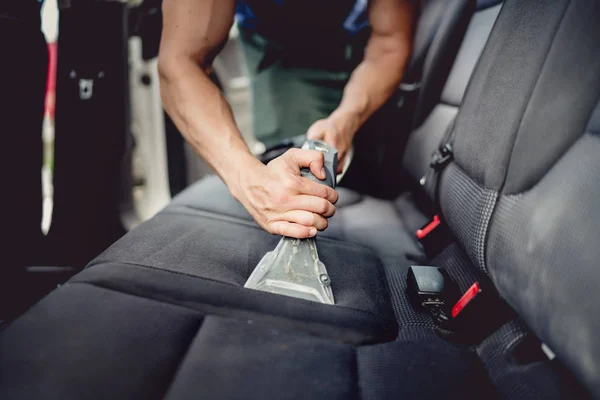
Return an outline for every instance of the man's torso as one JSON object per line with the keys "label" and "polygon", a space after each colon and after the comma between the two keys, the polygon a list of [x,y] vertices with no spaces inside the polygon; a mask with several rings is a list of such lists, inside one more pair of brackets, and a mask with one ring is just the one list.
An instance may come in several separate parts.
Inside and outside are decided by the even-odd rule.
{"label": "man's torso", "polygon": [[259,33],[269,40],[286,47],[295,46],[303,47],[310,44],[315,45],[324,41],[331,43],[345,44],[353,41],[364,33],[369,27],[367,15],[368,0],[238,0],[236,17],[239,24],[242,29]]}

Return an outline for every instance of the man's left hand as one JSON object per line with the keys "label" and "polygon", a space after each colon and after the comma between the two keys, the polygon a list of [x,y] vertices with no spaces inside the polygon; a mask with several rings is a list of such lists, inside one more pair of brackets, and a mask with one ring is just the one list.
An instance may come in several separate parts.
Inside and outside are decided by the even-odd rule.
{"label": "man's left hand", "polygon": [[319,120],[318,120],[307,130],[307,138],[310,139],[321,140],[336,148],[338,152],[338,169],[337,173],[341,173],[343,169],[346,156],[352,145],[354,134],[352,130],[345,129],[340,128],[342,124],[338,123],[331,117]]}

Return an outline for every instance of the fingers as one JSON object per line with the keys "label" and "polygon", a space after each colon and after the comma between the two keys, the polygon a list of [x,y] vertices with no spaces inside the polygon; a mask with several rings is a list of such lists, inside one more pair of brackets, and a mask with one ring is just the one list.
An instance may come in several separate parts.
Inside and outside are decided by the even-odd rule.
{"label": "fingers", "polygon": [[328,224],[327,219],[320,215],[311,212],[299,210],[293,210],[285,213],[281,215],[280,220],[287,221],[285,222],[295,223],[309,227],[314,227],[318,230],[321,231],[327,228]]}
{"label": "fingers", "polygon": [[299,194],[303,194],[311,196],[315,196],[327,200],[334,205],[338,199],[338,193],[333,189],[323,184],[307,179],[302,179],[299,189]]}
{"label": "fingers", "polygon": [[322,231],[326,229],[329,221],[320,215],[315,214],[311,212],[298,210],[292,210],[281,215],[277,221],[274,221],[268,224],[268,231],[273,234],[297,238],[302,239],[316,236],[317,230]]}
{"label": "fingers", "polygon": [[269,226],[269,230],[272,234],[296,238],[301,239],[313,237],[316,235],[317,231],[316,227],[308,227],[300,224],[292,223],[284,221],[276,221]]}
{"label": "fingers", "polygon": [[311,126],[307,132],[307,139],[323,140],[325,136],[325,131],[324,127],[323,120],[321,120],[316,122]]}
{"label": "fingers", "polygon": [[329,201],[318,197],[306,195],[298,195],[293,197],[287,205],[287,210],[297,210],[304,211],[317,214],[327,218],[331,217],[335,214],[336,210],[335,206]]}
{"label": "fingers", "polygon": [[339,152],[338,154],[338,158],[337,171],[336,171],[338,174],[342,172],[344,167],[346,155],[346,151],[342,152]]}
{"label": "fingers", "polygon": [[318,178],[322,180],[326,179],[326,175],[324,167],[324,154],[321,152],[316,150],[294,149],[290,149],[283,155],[291,158],[296,165],[301,168],[305,167],[310,169],[311,172]]}

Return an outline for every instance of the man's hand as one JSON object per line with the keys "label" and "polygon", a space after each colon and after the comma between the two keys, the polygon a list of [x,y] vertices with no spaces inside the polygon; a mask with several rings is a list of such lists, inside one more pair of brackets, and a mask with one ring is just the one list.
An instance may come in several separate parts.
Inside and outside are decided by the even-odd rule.
{"label": "man's hand", "polygon": [[334,204],[338,198],[337,192],[327,186],[300,176],[300,168],[307,167],[318,179],[325,179],[324,156],[320,151],[292,149],[265,166],[261,164],[256,164],[250,168],[243,168],[240,172],[238,184],[230,188],[234,196],[248,211],[259,225],[269,233],[297,238],[307,238],[315,236],[318,230],[324,230],[328,225],[327,219],[335,214]]}
{"label": "man's hand", "polygon": [[346,156],[351,147],[356,130],[351,127],[352,124],[347,121],[338,120],[332,115],[331,117],[317,121],[307,130],[307,138],[312,139],[321,140],[334,147],[338,152],[338,168],[337,173],[341,173],[344,166]]}

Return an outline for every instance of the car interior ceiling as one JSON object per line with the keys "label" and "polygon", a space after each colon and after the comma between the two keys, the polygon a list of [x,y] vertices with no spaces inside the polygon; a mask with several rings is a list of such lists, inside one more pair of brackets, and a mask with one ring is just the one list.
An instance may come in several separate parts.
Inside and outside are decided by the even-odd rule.
{"label": "car interior ceiling", "polygon": [[[0,329],[0,399],[174,399],[210,398],[355,399],[420,398],[600,398],[600,316],[595,295],[600,287],[600,212],[600,25],[600,2],[593,0],[451,0],[426,0],[420,14],[413,55],[401,87],[386,111],[390,116],[385,136],[357,139],[355,147],[383,146],[379,168],[390,173],[365,177],[383,184],[386,193],[364,194],[359,187],[338,187],[337,213],[318,237],[318,255],[327,268],[336,302],[335,306],[243,288],[244,284],[263,255],[274,248],[279,239],[260,229],[219,178],[211,175],[184,189],[158,214],[126,233],[119,219],[123,162],[130,144],[125,136],[128,114],[126,90],[126,58],[127,5],[114,1],[61,9],[56,128],[68,133],[57,137],[56,192],[56,225],[49,235],[59,252],[48,259],[79,271]],[[45,55],[38,30],[0,15],[2,38],[23,37],[23,42],[4,40],[3,48],[13,56],[1,68],[0,82],[14,92],[25,90],[29,95],[1,101],[18,101],[35,116],[42,104],[39,82],[25,77],[36,75]],[[450,317],[440,315],[419,290],[419,273],[440,272],[459,297]],[[60,104],[72,104],[77,85],[68,72],[92,76],[100,69],[107,72],[106,96],[67,111]],[[5,203],[12,214],[25,208],[20,181],[40,173],[33,170],[19,173]],[[41,240],[28,233],[39,214],[16,217],[14,239],[36,246]],[[42,121],[8,117],[9,128],[36,132]],[[86,120],[102,107],[121,111],[94,124]],[[358,153],[347,174],[357,176],[370,158]],[[8,262],[36,263],[41,261],[10,249]],[[81,50],[75,39],[82,29],[89,33],[89,48]],[[73,152],[74,148],[92,145],[94,152]]]}

